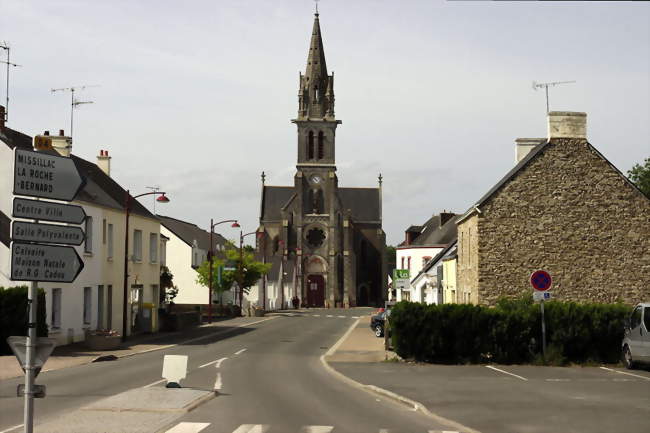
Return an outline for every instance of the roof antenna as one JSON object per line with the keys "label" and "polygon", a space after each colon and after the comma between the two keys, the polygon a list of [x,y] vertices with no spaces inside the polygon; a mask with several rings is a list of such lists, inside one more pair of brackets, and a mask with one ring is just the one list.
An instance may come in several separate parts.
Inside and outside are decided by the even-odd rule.
{"label": "roof antenna", "polygon": [[95,101],[80,101],[75,99],[74,96],[75,91],[79,90],[83,90],[90,87],[99,87],[99,85],[84,85],[82,86],[77,86],[65,88],[55,88],[51,89],[51,92],[54,93],[58,91],[69,91],[71,94],[71,113],[70,140],[71,143],[73,139],[73,126],[74,110],[78,105],[87,104],[91,104]]}
{"label": "roof antenna", "polygon": [[556,82],[538,83],[534,81],[533,80],[532,86],[535,91],[539,88],[545,88],[546,97],[547,115],[549,112],[549,106],[548,87],[550,86],[554,86],[562,84],[572,83],[576,83],[576,81],[564,81]]}
{"label": "roof antenna", "polygon": [[[149,189],[153,192],[156,192],[160,190],[160,186],[158,185],[154,185],[156,186],[145,186],[145,188]],[[156,215],[156,195],[154,194],[152,194],[153,202],[153,214]]]}
{"label": "roof antenna", "polygon": [[6,70],[7,68],[6,77],[6,95],[5,116],[5,122],[9,121],[8,120],[9,104],[9,74],[10,66],[21,67],[22,65],[15,64],[10,62],[10,49],[9,44],[4,40],[0,45],[0,47],[6,51],[7,55],[7,61],[0,61],[0,63],[3,63],[7,65]]}

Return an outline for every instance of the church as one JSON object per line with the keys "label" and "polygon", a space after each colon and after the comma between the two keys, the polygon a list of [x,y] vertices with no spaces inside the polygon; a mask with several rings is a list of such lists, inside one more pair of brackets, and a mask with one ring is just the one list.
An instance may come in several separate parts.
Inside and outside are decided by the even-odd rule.
{"label": "church", "polygon": [[331,308],[371,305],[382,306],[387,296],[387,279],[385,253],[385,234],[382,229],[382,179],[380,174],[378,187],[370,188],[339,187],[335,156],[336,147],[335,142],[337,128],[342,122],[335,117],[334,74],[328,75],[318,13],[315,13],[305,73],[299,75],[298,108],[297,117],[291,121],[297,126],[297,166],[292,186],[266,186],[263,173],[257,245],[259,260],[272,264],[271,270],[257,288],[259,305],[266,309],[285,308],[294,305]]}

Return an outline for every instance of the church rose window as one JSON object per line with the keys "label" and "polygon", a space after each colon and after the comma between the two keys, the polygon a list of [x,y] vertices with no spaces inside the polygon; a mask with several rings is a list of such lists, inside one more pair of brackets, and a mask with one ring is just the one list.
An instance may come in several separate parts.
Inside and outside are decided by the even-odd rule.
{"label": "church rose window", "polygon": [[313,228],[308,231],[307,236],[307,240],[310,246],[315,247],[319,247],[322,245],[325,238],[325,234],[323,230],[319,228]]}

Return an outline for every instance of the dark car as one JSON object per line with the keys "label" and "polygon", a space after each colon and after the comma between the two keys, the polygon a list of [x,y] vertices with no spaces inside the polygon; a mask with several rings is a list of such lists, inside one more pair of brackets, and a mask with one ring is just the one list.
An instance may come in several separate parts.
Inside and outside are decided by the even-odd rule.
{"label": "dark car", "polygon": [[383,311],[371,317],[370,326],[374,333],[376,337],[384,337],[384,326],[386,315],[390,316],[390,310],[386,310],[388,311]]}

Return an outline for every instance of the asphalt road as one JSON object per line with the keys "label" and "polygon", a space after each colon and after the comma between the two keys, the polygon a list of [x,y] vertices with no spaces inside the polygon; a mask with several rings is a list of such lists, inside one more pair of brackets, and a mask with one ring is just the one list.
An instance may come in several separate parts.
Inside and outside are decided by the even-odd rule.
{"label": "asphalt road", "polygon": [[333,368],[362,383],[371,383],[418,401],[434,413],[484,433],[644,433],[650,432],[650,371],[603,367],[556,367],[481,365],[460,366],[393,363],[362,364],[358,363],[332,363]]}
{"label": "asphalt road", "polygon": [[[369,313],[370,309],[311,311],[311,314],[288,317],[278,316],[247,327],[234,329],[206,340],[112,361],[97,363],[42,373],[36,382],[47,385],[48,397],[36,401],[36,423],[43,423],[61,414],[102,398],[133,388],[145,386],[159,386],[163,356],[167,354],[189,355],[188,377],[180,383],[185,387],[219,391],[219,395],[178,420],[175,432],[310,432],[424,432],[448,430],[431,419],[400,404],[373,395],[345,384],[327,372],[320,363],[320,356],[332,346],[354,322],[353,316]],[[18,378],[0,382],[0,432],[22,423],[22,400],[15,397],[15,387],[23,380]]]}

